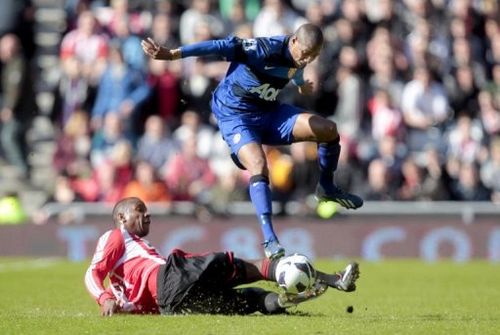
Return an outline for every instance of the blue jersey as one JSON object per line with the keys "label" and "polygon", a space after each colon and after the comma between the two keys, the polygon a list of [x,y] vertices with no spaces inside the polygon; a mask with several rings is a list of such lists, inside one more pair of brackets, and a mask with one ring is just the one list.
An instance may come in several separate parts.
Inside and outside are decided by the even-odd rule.
{"label": "blue jersey", "polygon": [[[277,98],[280,91],[291,80],[298,86],[304,84],[303,73],[303,68],[296,68],[288,48],[289,36],[277,36],[267,38],[241,39],[233,36],[226,39],[201,42],[181,47],[182,57],[213,55],[219,55],[231,62],[228,72],[215,91],[213,97],[213,103],[226,108],[214,109],[217,117],[224,116],[228,113],[241,112],[265,112],[274,110],[278,105]],[[217,112],[225,114],[219,116]]]}

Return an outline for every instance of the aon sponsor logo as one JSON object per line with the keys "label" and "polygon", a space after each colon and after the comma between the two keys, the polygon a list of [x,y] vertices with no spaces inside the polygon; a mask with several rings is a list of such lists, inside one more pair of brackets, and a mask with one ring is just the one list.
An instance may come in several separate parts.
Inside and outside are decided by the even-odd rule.
{"label": "aon sponsor logo", "polygon": [[252,88],[250,91],[251,93],[255,93],[259,94],[259,98],[260,98],[267,101],[272,101],[276,100],[278,93],[279,95],[280,89],[276,89],[270,86],[270,84],[266,83],[256,87]]}

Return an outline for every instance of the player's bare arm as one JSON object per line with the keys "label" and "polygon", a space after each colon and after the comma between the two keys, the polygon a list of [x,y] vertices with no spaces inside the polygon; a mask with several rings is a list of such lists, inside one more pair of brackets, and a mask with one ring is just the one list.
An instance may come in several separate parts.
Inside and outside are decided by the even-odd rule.
{"label": "player's bare arm", "polygon": [[141,45],[144,53],[153,59],[160,60],[176,60],[181,58],[181,51],[179,48],[175,49],[168,49],[160,45],[155,41],[149,37],[141,41]]}

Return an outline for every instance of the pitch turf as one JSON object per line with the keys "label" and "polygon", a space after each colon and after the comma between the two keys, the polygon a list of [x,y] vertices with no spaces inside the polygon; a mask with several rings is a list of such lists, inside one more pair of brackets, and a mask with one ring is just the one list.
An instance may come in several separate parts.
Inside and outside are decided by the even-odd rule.
{"label": "pitch turf", "polygon": [[[428,264],[417,261],[387,261],[379,263],[361,262],[361,277],[358,283],[358,291],[349,294],[331,290],[320,298],[290,310],[290,315],[280,316],[264,316],[257,314],[249,316],[128,316],[124,315],[108,318],[98,317],[98,308],[88,295],[83,285],[83,275],[88,263],[70,263],[58,260],[8,259],[2,258],[0,264],[0,334],[180,334],[184,335],[199,334],[266,334],[427,334],[500,334],[500,265],[483,262],[460,264],[444,262]],[[344,262],[318,261],[316,267],[329,271],[343,267]],[[353,306],[353,313],[346,313],[347,306]],[[262,287],[271,288],[270,284],[263,283]]]}

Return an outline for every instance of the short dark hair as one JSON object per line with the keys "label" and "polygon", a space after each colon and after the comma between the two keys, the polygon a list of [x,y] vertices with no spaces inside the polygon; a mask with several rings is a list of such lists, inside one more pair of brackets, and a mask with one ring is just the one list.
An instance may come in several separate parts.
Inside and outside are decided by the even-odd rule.
{"label": "short dark hair", "polygon": [[308,48],[312,49],[322,45],[324,40],[323,34],[320,28],[312,23],[307,23],[302,25],[298,28],[294,34],[297,38],[300,43]]}

